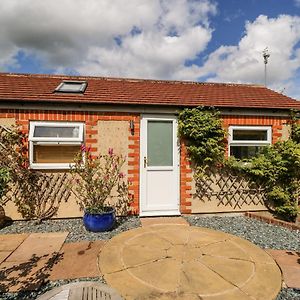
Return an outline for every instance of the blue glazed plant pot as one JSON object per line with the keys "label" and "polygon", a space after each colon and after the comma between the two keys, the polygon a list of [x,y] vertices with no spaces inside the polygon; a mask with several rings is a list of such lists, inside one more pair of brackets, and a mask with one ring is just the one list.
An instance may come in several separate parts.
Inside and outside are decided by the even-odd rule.
{"label": "blue glazed plant pot", "polygon": [[83,222],[85,227],[88,231],[95,232],[99,232],[108,231],[112,229],[115,223],[116,218],[115,215],[115,209],[113,208],[108,208],[110,209],[106,212],[99,214],[92,214],[88,213],[85,211],[83,218]]}

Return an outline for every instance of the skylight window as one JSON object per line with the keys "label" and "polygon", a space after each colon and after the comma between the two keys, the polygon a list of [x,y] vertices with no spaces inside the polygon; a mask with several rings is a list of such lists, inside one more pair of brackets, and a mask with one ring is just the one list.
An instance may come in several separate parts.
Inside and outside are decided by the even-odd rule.
{"label": "skylight window", "polygon": [[84,93],[85,90],[87,86],[87,82],[85,81],[63,81],[63,82],[59,84],[59,85],[55,90],[55,92],[74,93]]}

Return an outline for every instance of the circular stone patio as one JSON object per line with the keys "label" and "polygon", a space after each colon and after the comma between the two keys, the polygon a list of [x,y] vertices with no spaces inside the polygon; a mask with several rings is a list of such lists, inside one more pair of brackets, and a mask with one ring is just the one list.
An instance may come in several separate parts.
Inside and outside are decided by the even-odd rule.
{"label": "circular stone patio", "polygon": [[274,260],[264,251],[255,245],[245,240],[232,235],[204,228],[178,225],[157,225],[130,230],[114,237],[105,245],[99,255],[99,267],[108,285],[114,288],[126,299],[205,299],[214,300],[218,299],[227,300],[259,299],[268,300],[275,299],[281,288],[281,272]]}

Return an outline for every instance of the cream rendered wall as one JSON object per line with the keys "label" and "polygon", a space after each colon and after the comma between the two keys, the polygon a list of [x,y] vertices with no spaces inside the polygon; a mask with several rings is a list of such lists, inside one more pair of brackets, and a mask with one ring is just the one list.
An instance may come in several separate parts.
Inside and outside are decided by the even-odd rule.
{"label": "cream rendered wall", "polygon": [[[125,175],[125,181],[128,175],[128,148],[129,144],[128,137],[129,132],[128,125],[128,121],[113,121],[99,120],[97,125],[98,135],[98,139],[97,148],[99,154],[108,154],[108,150],[111,148],[114,154],[121,155],[125,158],[125,162],[121,170]],[[115,202],[115,198],[109,200],[109,202],[113,204]],[[112,193],[114,196],[114,191]]]}
{"label": "cream rendered wall", "polygon": [[289,124],[286,124],[282,125],[282,130],[280,132],[282,136],[281,135],[281,140],[287,140],[289,137],[291,133],[291,126]]}

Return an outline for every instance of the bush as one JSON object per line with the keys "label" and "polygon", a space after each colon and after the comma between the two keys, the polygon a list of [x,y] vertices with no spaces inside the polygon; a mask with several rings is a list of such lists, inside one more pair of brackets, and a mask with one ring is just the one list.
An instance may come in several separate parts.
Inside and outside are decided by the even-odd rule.
{"label": "bush", "polygon": [[128,183],[121,169],[125,162],[125,156],[113,154],[113,149],[109,149],[108,154],[93,157],[89,150],[84,145],[74,160],[75,164],[71,169],[72,183],[69,187],[76,196],[77,198],[77,202],[82,210],[85,209],[88,213],[95,214],[105,212],[109,206],[115,207],[119,213],[126,214],[129,209],[130,196],[128,190]]}
{"label": "bush", "polygon": [[285,219],[293,222],[297,216],[298,209],[300,178],[300,144],[292,140],[288,140],[286,141],[280,141],[271,146],[265,147],[262,153],[256,157],[243,162],[238,162],[231,159],[229,163],[233,169],[242,171],[240,172],[249,177],[255,182],[263,186],[266,190],[267,204],[269,208],[274,207],[274,211],[279,214]]}

